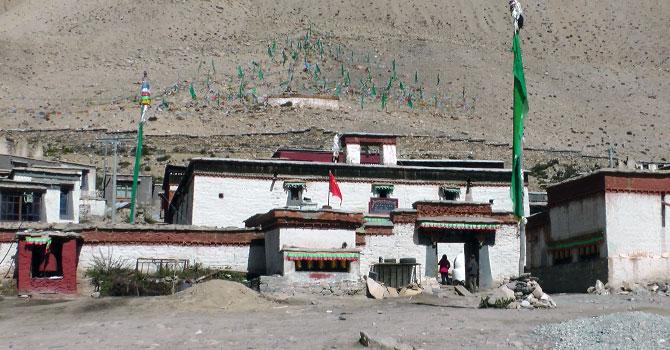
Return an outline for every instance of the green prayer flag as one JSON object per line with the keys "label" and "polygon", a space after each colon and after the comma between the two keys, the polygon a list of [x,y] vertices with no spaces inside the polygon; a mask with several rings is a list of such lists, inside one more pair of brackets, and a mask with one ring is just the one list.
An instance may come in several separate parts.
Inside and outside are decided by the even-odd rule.
{"label": "green prayer flag", "polygon": [[386,92],[383,92],[381,98],[381,106],[382,110],[385,109],[386,104],[387,100],[387,96]]}
{"label": "green prayer flag", "polygon": [[191,97],[194,101],[196,98],[196,93],[194,89],[193,83],[192,82],[189,86],[189,92],[191,96]]}
{"label": "green prayer flag", "polygon": [[513,148],[512,173],[510,193],[513,204],[513,214],[519,218],[524,216],[524,203],[523,199],[524,193],[524,185],[522,165],[523,140],[524,128],[524,118],[529,109],[525,82],[520,44],[518,33],[515,33],[513,37],[513,44],[512,49],[514,57],[513,66],[514,85],[513,88],[513,139],[512,144]]}
{"label": "green prayer flag", "polygon": [[418,82],[418,71],[415,71],[414,79],[414,83],[417,84]]}
{"label": "green prayer flag", "polygon": [[258,79],[262,81],[264,78],[264,74],[262,70],[263,69],[259,67],[258,72]]}
{"label": "green prayer flag", "polygon": [[237,68],[237,74],[239,79],[240,77],[240,79],[244,77],[244,73],[241,67],[241,66],[238,65]]}

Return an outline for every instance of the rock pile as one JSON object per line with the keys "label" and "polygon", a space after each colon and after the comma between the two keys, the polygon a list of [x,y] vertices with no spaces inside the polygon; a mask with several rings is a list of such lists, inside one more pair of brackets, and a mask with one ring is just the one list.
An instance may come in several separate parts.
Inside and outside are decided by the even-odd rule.
{"label": "rock pile", "polygon": [[424,291],[418,284],[412,283],[409,285],[398,289],[388,286],[386,286],[382,283],[378,282],[371,278],[366,276],[365,278],[367,287],[368,295],[375,299],[379,299],[412,296],[420,294]]}
{"label": "rock pile", "polygon": [[487,306],[494,307],[500,307],[504,304],[506,308],[514,309],[525,308],[525,309],[546,308],[555,308],[556,304],[550,296],[543,291],[536,278],[528,274],[523,274],[518,277],[514,277],[507,280],[486,299]]}
{"label": "rock pile", "polygon": [[588,288],[587,292],[591,294],[606,295],[613,293],[624,295],[659,295],[670,296],[670,282],[652,282],[641,284],[642,283],[627,282],[623,282],[619,288],[614,288],[597,280],[595,285]]}

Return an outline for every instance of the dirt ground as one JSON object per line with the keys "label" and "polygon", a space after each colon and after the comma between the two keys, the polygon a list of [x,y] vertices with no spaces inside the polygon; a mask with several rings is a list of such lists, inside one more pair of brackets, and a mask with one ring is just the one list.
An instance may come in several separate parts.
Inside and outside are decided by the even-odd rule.
{"label": "dirt ground", "polygon": [[259,296],[245,295],[239,303],[229,303],[220,308],[209,300],[203,305],[190,302],[184,296],[170,297],[80,299],[64,302],[50,302],[7,298],[0,302],[0,349],[172,349],[360,349],[358,342],[360,330],[379,336],[390,337],[419,349],[472,348],[550,348],[552,344],[532,333],[537,325],[619,312],[637,310],[668,316],[670,312],[670,297],[597,296],[582,294],[552,295],[559,307],[555,310],[506,310],[473,308],[458,297],[439,298],[435,296],[374,300],[361,297],[314,297],[290,299],[281,303],[264,300]]}

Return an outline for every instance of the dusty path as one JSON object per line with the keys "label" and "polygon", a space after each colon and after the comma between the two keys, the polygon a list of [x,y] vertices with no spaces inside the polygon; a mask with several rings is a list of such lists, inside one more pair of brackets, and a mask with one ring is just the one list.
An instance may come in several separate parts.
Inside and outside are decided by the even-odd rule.
{"label": "dusty path", "polygon": [[472,348],[549,348],[547,341],[536,336],[532,330],[540,324],[558,322],[565,320],[635,310],[670,316],[670,297],[636,297],[632,300],[619,296],[555,295],[559,308],[554,310],[500,310],[439,307],[413,304],[409,299],[397,299],[378,301],[360,298],[320,298],[292,301],[287,304],[270,303],[255,311],[185,308],[177,304],[156,302],[150,299],[86,299],[47,305],[6,298],[0,305],[0,348],[25,349],[144,349],[347,349],[358,348],[357,339],[361,330],[394,338],[422,349],[441,349],[449,347]]}

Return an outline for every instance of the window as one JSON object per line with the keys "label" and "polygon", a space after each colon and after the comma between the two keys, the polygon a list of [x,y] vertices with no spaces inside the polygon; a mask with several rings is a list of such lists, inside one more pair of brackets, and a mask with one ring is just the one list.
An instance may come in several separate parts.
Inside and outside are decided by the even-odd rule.
{"label": "window", "polygon": [[570,250],[568,249],[560,249],[562,250],[557,250],[552,253],[553,257],[553,263],[554,265],[567,264],[572,262],[572,255]]}
{"label": "window", "polygon": [[89,172],[87,171],[82,171],[81,182],[80,190],[87,191],[88,189],[88,176]]}
{"label": "window", "polygon": [[68,220],[72,219],[72,201],[71,197],[72,191],[68,188],[61,188],[60,193],[60,220]]}
{"label": "window", "polygon": [[350,261],[344,260],[295,260],[295,271],[310,271],[333,272],[348,272],[349,270]]}
{"label": "window", "polygon": [[117,183],[116,191],[116,195],[117,199],[128,199],[131,197],[131,193],[132,187],[131,183]]}
{"label": "window", "polygon": [[286,181],[283,185],[284,190],[287,192],[287,207],[297,207],[301,206],[303,200],[302,199],[303,193],[305,189],[305,183],[297,181]]}
{"label": "window", "polygon": [[4,191],[3,191],[0,194],[0,221],[40,221],[41,217],[41,206],[42,194],[39,192]]}
{"label": "window", "polygon": [[49,244],[33,245],[29,245],[28,248],[32,250],[31,261],[31,278],[41,278],[58,277],[63,276],[62,265],[62,241],[57,239],[53,239]]}
{"label": "window", "polygon": [[361,149],[360,160],[361,164],[381,164],[382,162],[381,155],[381,151],[382,147],[380,145],[370,144],[362,144]]}
{"label": "window", "polygon": [[593,245],[588,245],[578,248],[578,253],[579,261],[586,261],[595,260],[599,258],[600,256],[599,245],[597,244],[591,244]]}
{"label": "window", "polygon": [[460,196],[460,188],[454,187],[444,187],[444,186],[439,188],[439,196],[440,200],[458,200]]}

